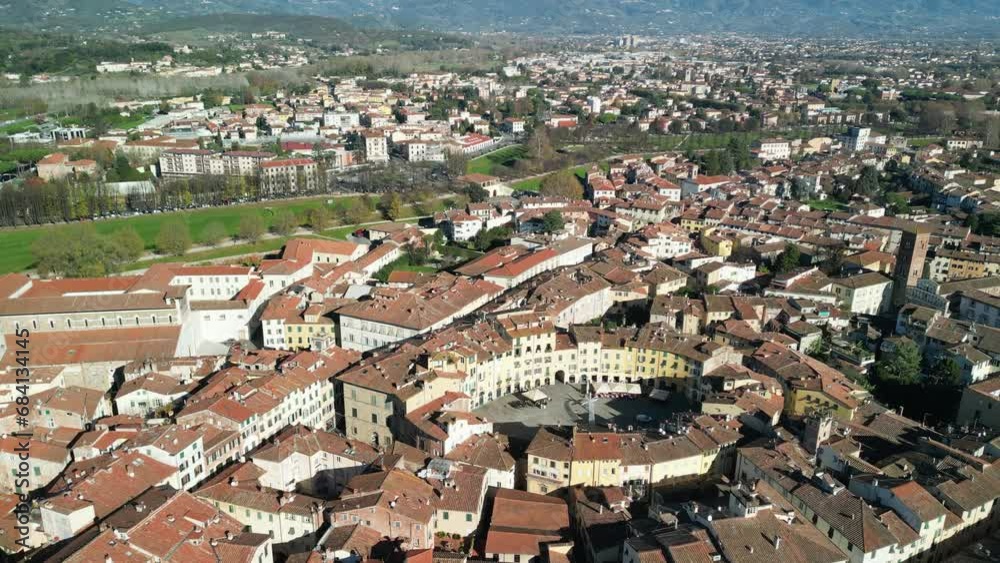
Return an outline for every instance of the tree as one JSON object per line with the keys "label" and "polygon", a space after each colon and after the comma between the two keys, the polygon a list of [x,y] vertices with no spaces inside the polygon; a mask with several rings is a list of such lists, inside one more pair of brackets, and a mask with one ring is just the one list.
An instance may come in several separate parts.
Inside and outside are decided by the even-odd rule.
{"label": "tree", "polygon": [[132,262],[141,252],[141,238],[138,254],[135,250],[136,246],[131,234],[122,234],[122,230],[110,236],[101,237],[92,226],[88,224],[55,229],[47,236],[38,238],[32,245],[31,251],[35,259],[35,270],[42,276],[56,275],[66,277],[98,277],[119,271],[122,265]]}
{"label": "tree", "polygon": [[540,188],[540,193],[545,196],[554,197],[562,197],[572,199],[582,199],[583,195],[583,188],[577,176],[571,170],[563,170],[546,176],[542,181]]}
{"label": "tree", "polygon": [[841,245],[836,247],[826,247],[823,252],[824,258],[820,265],[820,269],[827,275],[837,275],[843,270],[845,255],[844,249]]}
{"label": "tree", "polygon": [[418,266],[424,265],[429,260],[431,255],[431,251],[430,247],[424,244],[411,244],[406,246],[406,255],[411,265]]}
{"label": "tree", "polygon": [[274,233],[282,236],[286,236],[292,233],[297,228],[298,224],[295,214],[291,211],[286,209],[287,210],[281,210],[276,213],[272,222],[271,228]]}
{"label": "tree", "polygon": [[393,222],[402,216],[402,201],[398,193],[393,192],[383,198],[379,205],[381,212],[385,218]]}
{"label": "tree", "polygon": [[345,223],[350,224],[358,224],[365,221],[370,216],[370,209],[360,200],[348,199],[342,209],[343,218]]}
{"label": "tree", "polygon": [[919,381],[921,373],[921,358],[920,351],[913,342],[904,341],[897,345],[895,353],[887,357],[883,356],[875,365],[875,374],[879,381],[898,385],[913,385]]}
{"label": "tree", "polygon": [[201,243],[210,246],[216,246],[222,242],[227,236],[227,231],[223,223],[216,221],[205,226],[201,233]]}
{"label": "tree", "polygon": [[953,357],[943,357],[937,359],[930,367],[929,374],[935,383],[939,385],[953,387],[962,384],[963,378],[961,367]]}
{"label": "tree", "polygon": [[720,174],[722,170],[721,167],[720,156],[719,152],[714,150],[706,152],[703,160],[704,170],[705,174],[711,176]]}
{"label": "tree", "polygon": [[896,215],[903,214],[907,214],[911,211],[908,199],[896,192],[891,192],[886,194],[885,200],[887,205],[891,208]]}
{"label": "tree", "polygon": [[463,175],[467,173],[468,164],[469,160],[468,156],[463,153],[456,151],[452,151],[448,153],[446,161],[446,169],[449,176],[455,178]]}
{"label": "tree", "polygon": [[183,255],[191,247],[192,241],[188,226],[183,220],[177,219],[166,221],[161,228],[156,240],[157,251],[163,254],[177,256]]}
{"label": "tree", "polygon": [[719,159],[719,169],[722,174],[732,174],[735,170],[735,165],[733,157],[731,153],[727,150],[728,151],[723,151]]}
{"label": "tree", "polygon": [[480,186],[475,184],[471,184],[465,188],[464,193],[469,199],[470,202],[475,203],[481,203],[485,201],[489,198],[489,192]]}
{"label": "tree", "polygon": [[141,237],[133,227],[127,227],[116,231],[111,236],[111,241],[115,250],[117,251],[117,257],[122,264],[134,262],[141,257],[145,249],[145,243]]}
{"label": "tree", "polygon": [[213,90],[208,90],[202,93],[202,101],[207,109],[208,108],[217,107],[222,105],[223,99],[222,94],[217,91]]}
{"label": "tree", "polygon": [[862,169],[860,176],[856,184],[854,192],[860,194],[870,197],[876,196],[880,191],[879,174],[876,168],[870,165],[866,165]]}
{"label": "tree", "polygon": [[476,249],[484,252],[490,250],[495,247],[504,244],[510,237],[512,233],[509,227],[496,227],[491,229],[483,229],[479,231],[473,239],[473,243]]}
{"label": "tree", "polygon": [[549,233],[555,233],[560,231],[564,228],[565,224],[564,220],[560,212],[554,210],[546,213],[543,217],[544,232]]}
{"label": "tree", "polygon": [[257,213],[249,213],[241,218],[238,230],[239,238],[252,242],[257,242],[263,235],[265,231],[265,227],[263,219]]}
{"label": "tree", "polygon": [[969,215],[966,222],[974,234],[989,236],[1000,236],[1000,213],[991,213],[985,212],[983,213],[974,213]]}
{"label": "tree", "polygon": [[946,103],[927,103],[923,107],[919,115],[918,127],[923,132],[930,134],[950,135],[956,126],[956,117],[953,109],[951,105]]}
{"label": "tree", "polygon": [[775,264],[775,271],[778,273],[786,273],[791,271],[799,266],[801,258],[801,254],[799,248],[793,244],[787,244],[785,248],[776,259]]}
{"label": "tree", "polygon": [[322,205],[320,206],[309,210],[306,215],[306,220],[311,229],[316,232],[322,231],[328,228],[331,222],[330,213],[328,208]]}
{"label": "tree", "polygon": [[528,158],[540,165],[540,168],[544,168],[544,163],[553,159],[556,154],[545,126],[539,126],[534,128],[526,144],[528,151]]}

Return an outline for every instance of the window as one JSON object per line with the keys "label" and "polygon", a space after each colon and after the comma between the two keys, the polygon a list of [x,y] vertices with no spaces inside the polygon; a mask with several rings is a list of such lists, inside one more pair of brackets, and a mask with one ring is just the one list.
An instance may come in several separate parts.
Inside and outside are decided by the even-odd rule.
{"label": "window", "polygon": [[472,514],[468,513],[467,513],[465,518],[467,522],[472,522]]}
{"label": "window", "polygon": [[449,518],[449,512],[445,511],[443,513],[443,518],[444,520],[448,520]]}

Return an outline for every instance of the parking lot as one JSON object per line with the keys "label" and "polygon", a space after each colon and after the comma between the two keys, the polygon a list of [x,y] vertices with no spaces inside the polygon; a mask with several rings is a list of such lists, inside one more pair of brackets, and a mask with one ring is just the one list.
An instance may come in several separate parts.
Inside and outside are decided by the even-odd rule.
{"label": "parking lot", "polygon": [[[476,414],[493,422],[496,429],[514,438],[529,439],[533,436],[537,427],[551,425],[586,426],[588,419],[588,408],[584,400],[584,390],[582,386],[562,384],[538,387],[550,400],[546,407],[535,406],[520,393],[505,396],[475,410]],[[630,425],[636,428],[656,428],[662,420],[669,419],[674,413],[687,408],[683,397],[675,396],[669,401],[659,401],[643,396],[626,398],[599,398],[594,401],[595,429],[608,429],[610,424],[615,424],[620,429],[627,429]],[[650,422],[640,423],[635,418],[641,414],[650,417]]]}

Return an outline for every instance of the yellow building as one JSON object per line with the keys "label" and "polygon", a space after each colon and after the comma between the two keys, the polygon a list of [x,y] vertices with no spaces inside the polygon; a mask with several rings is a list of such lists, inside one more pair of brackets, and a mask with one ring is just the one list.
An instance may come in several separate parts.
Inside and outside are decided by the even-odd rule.
{"label": "yellow building", "polygon": [[321,321],[315,322],[304,322],[300,324],[285,324],[285,349],[294,350],[309,349],[314,338],[328,339],[336,337],[335,323],[331,319],[323,317]]}
{"label": "yellow building", "polygon": [[561,434],[557,431],[541,428],[536,434],[526,451],[526,487],[528,492],[540,494],[546,494],[570,485],[570,466],[572,459],[572,450],[570,438]]}
{"label": "yellow building", "polygon": [[713,472],[724,473],[729,470],[734,457],[735,445],[740,436],[739,432],[730,428],[708,416],[702,415],[683,423],[683,428],[658,439],[635,433],[588,432],[541,428],[527,449],[526,480],[528,491],[543,494],[568,486],[627,487],[643,495],[651,484]]}
{"label": "yellow building", "polygon": [[681,216],[681,228],[690,233],[699,233],[705,226],[705,221],[700,216],[690,215]]}
{"label": "yellow building", "polygon": [[573,456],[571,464],[570,481],[571,486],[581,485],[588,486],[605,487],[621,486],[622,482],[622,460],[621,441],[625,435],[614,433],[575,433],[572,450]]}
{"label": "yellow building", "polygon": [[709,228],[701,231],[700,240],[701,245],[706,252],[712,255],[724,257],[728,257],[732,255],[735,245],[734,241],[730,238],[718,235],[715,228]]}
{"label": "yellow building", "polygon": [[752,355],[750,368],[778,379],[786,390],[784,412],[792,416],[804,416],[816,411],[829,411],[836,416],[848,420],[852,419],[855,411],[871,396],[866,390],[835,369],[802,353],[775,342],[767,342],[760,346]]}

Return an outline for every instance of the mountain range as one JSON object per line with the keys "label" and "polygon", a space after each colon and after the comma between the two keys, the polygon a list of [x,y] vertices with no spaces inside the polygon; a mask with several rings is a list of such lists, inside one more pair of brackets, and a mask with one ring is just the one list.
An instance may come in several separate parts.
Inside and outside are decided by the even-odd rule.
{"label": "mountain range", "polygon": [[1000,0],[717,0],[35,0],[0,0],[0,11],[8,11],[10,24],[68,25],[72,23],[107,25],[109,18],[142,19],[165,19],[221,13],[314,15],[341,18],[355,26],[370,27],[374,26],[445,31],[493,31],[576,34],[685,34],[726,31],[744,33],[795,34],[828,37],[868,35],[1000,35]]}

